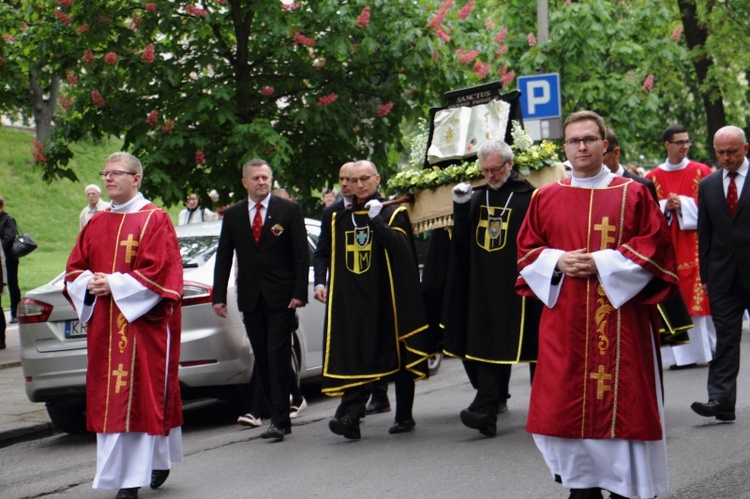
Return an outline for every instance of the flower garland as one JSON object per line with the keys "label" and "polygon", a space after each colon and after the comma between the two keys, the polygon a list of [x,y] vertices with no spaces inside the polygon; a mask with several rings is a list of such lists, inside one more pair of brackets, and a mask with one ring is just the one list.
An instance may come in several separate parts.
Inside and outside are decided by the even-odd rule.
{"label": "flower garland", "polygon": [[[429,168],[421,168],[427,147],[428,131],[426,120],[420,120],[418,125],[419,131],[412,139],[410,155],[409,167],[400,171],[388,180],[388,187],[392,190],[399,193],[412,193],[424,189],[432,189],[443,185],[468,181],[482,177],[479,161],[465,162],[443,168],[436,166]],[[523,175],[529,175],[534,170],[538,171],[546,167],[554,167],[559,161],[555,144],[545,140],[536,145],[526,131],[514,120],[511,125],[511,134],[513,138],[514,168]]]}

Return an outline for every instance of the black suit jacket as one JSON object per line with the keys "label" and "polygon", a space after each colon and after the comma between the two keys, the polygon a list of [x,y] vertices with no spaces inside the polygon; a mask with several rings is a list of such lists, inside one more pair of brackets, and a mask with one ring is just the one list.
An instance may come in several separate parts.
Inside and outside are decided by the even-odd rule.
{"label": "black suit jacket", "polygon": [[626,169],[624,169],[623,177],[631,179],[642,184],[646,185],[655,201],[658,203],[658,197],[655,186],[651,180],[645,178],[638,175],[632,173]]}
{"label": "black suit jacket", "polygon": [[327,271],[330,266],[331,250],[331,230],[332,218],[334,214],[345,209],[345,204],[344,199],[340,199],[322,210],[321,219],[321,228],[317,246],[313,256],[314,274],[314,285],[326,285],[327,281]]}
{"label": "black suit jacket", "polygon": [[259,244],[254,242],[248,208],[248,199],[243,200],[228,208],[224,213],[214,273],[214,288],[213,303],[227,303],[227,286],[231,271],[233,255],[236,254],[238,269],[237,279],[238,307],[243,312],[253,311],[261,294],[270,308],[275,309],[286,308],[293,297],[307,303],[309,261],[310,257],[303,212],[299,203],[271,195]]}
{"label": "black suit jacket", "polygon": [[723,187],[723,170],[718,170],[701,181],[699,185],[699,200],[698,223],[700,274],[702,282],[708,284],[708,293],[726,293],[730,288],[735,277],[739,279],[745,289],[750,289],[750,183],[747,179],[739,196],[736,212],[733,218],[730,213]]}

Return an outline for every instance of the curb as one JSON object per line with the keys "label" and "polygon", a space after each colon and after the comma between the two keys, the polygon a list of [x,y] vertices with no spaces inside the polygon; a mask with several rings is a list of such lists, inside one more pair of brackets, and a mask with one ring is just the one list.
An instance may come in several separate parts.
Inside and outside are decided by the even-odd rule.
{"label": "curb", "polygon": [[0,432],[0,449],[18,443],[48,436],[58,433],[58,431],[51,422],[49,423],[41,423],[16,429]]}

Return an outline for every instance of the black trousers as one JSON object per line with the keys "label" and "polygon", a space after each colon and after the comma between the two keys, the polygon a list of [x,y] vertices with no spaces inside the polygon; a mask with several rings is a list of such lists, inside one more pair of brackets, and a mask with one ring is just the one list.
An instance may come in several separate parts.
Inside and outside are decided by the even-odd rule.
{"label": "black trousers", "polygon": [[737,378],[740,367],[740,345],[742,334],[742,320],[745,309],[750,309],[750,289],[745,289],[736,276],[729,292],[723,293],[716,293],[709,290],[709,298],[712,317],[716,331],[717,340],[715,353],[713,359],[709,364],[708,381],[707,386],[709,400],[715,400],[731,410],[735,409],[737,390]]}
{"label": "black trousers", "polygon": [[[395,383],[396,403],[396,410],[395,421],[404,421],[413,418],[412,412],[415,390],[415,383],[411,373],[403,369],[391,376]],[[364,408],[372,390],[371,383],[350,388],[344,391],[340,404],[336,410],[335,417],[340,418],[346,415],[355,421],[359,420],[360,413],[364,411]]]}
{"label": "black trousers", "polygon": [[[6,326],[7,328],[6,320],[4,314],[4,312],[2,308],[1,299],[0,300],[0,343],[5,343],[6,337]],[[0,284],[0,287],[2,287],[2,284]]]}
{"label": "black trousers", "polygon": [[271,418],[271,423],[283,428],[288,428],[290,424],[289,413],[289,398],[293,377],[293,371],[291,365],[291,335],[295,322],[295,310],[287,308],[276,310],[269,308],[262,296],[253,312],[243,312],[245,328],[255,356],[256,370],[262,389],[268,402]]}
{"label": "black trousers", "polygon": [[19,259],[13,258],[8,258],[6,253],[6,261],[7,281],[10,298],[10,307],[11,305],[10,314],[12,319],[16,319],[17,308],[20,301],[20,290],[18,280]]}

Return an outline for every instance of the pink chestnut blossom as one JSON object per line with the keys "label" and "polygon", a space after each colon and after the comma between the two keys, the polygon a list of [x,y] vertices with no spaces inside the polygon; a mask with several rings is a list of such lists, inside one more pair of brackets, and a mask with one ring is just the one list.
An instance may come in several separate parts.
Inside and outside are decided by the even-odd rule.
{"label": "pink chestnut blossom", "polygon": [[141,60],[147,63],[153,63],[154,61],[154,47],[153,43],[149,43],[146,47],[141,55]]}
{"label": "pink chestnut blossom", "polygon": [[167,121],[162,127],[162,133],[165,134],[170,133],[173,128],[175,124],[175,120],[174,119]]}
{"label": "pink chestnut blossom", "polygon": [[537,45],[537,41],[535,35],[532,33],[528,33],[527,37],[528,43],[530,47],[533,47]]}
{"label": "pink chestnut blossom", "polygon": [[66,71],[66,78],[69,84],[72,86],[76,85],[78,82],[78,77],[71,71]]}
{"label": "pink chestnut blossom", "polygon": [[459,11],[458,15],[459,19],[464,20],[470,15],[474,8],[475,4],[475,0],[469,0]]}
{"label": "pink chestnut blossom", "polygon": [[104,57],[104,63],[112,65],[116,63],[118,59],[118,57],[117,53],[113,52],[108,52]]}
{"label": "pink chestnut blossom", "polygon": [[474,73],[482,79],[485,79],[489,73],[491,68],[489,63],[484,63],[480,60],[477,60],[473,68]]}
{"label": "pink chestnut blossom", "polygon": [[371,9],[369,5],[366,5],[363,9],[357,19],[356,23],[359,28],[364,28],[368,26],[370,19]]}
{"label": "pink chestnut blossom", "polygon": [[654,83],[654,76],[653,74],[649,74],[646,78],[642,86],[642,90],[650,92],[652,90]]}
{"label": "pink chestnut blossom", "polygon": [[84,64],[89,65],[94,63],[94,55],[92,50],[86,50],[84,53],[83,57],[82,61],[83,60]]}
{"label": "pink chestnut blossom", "polygon": [[156,3],[151,2],[144,4],[145,11],[154,12],[157,10],[157,6]]}
{"label": "pink chestnut blossom", "polygon": [[158,121],[159,117],[159,113],[157,110],[153,110],[148,113],[146,120],[146,123],[151,126],[155,125]]}
{"label": "pink chestnut blossom", "polygon": [[377,115],[380,117],[384,117],[388,115],[395,104],[391,101],[388,102],[378,107],[377,111]]}
{"label": "pink chestnut blossom", "polygon": [[504,42],[507,36],[508,32],[508,28],[504,27],[502,30],[497,33],[493,39],[498,45],[502,45]]}
{"label": "pink chestnut blossom", "polygon": [[58,10],[54,10],[54,14],[57,19],[64,24],[68,25],[72,24],[72,20],[70,16],[66,13],[62,11]]}
{"label": "pink chestnut blossom", "polygon": [[264,96],[269,97],[274,94],[275,90],[274,87],[268,86],[264,86],[261,90],[261,92]]}
{"label": "pink chestnut blossom", "polygon": [[196,165],[203,165],[206,163],[206,159],[205,155],[203,151],[199,149],[199,150],[196,151],[195,156],[195,161]]}
{"label": "pink chestnut blossom", "polygon": [[671,39],[677,41],[680,39],[683,32],[683,25],[681,24],[675,28],[671,36]]}
{"label": "pink chestnut blossom", "polygon": [[91,91],[91,95],[92,101],[95,107],[101,107],[105,106],[106,103],[102,96],[98,90],[95,89]]}
{"label": "pink chestnut blossom", "polygon": [[321,96],[318,100],[318,105],[321,106],[327,106],[334,102],[339,96],[338,94],[333,93],[323,96]]}

